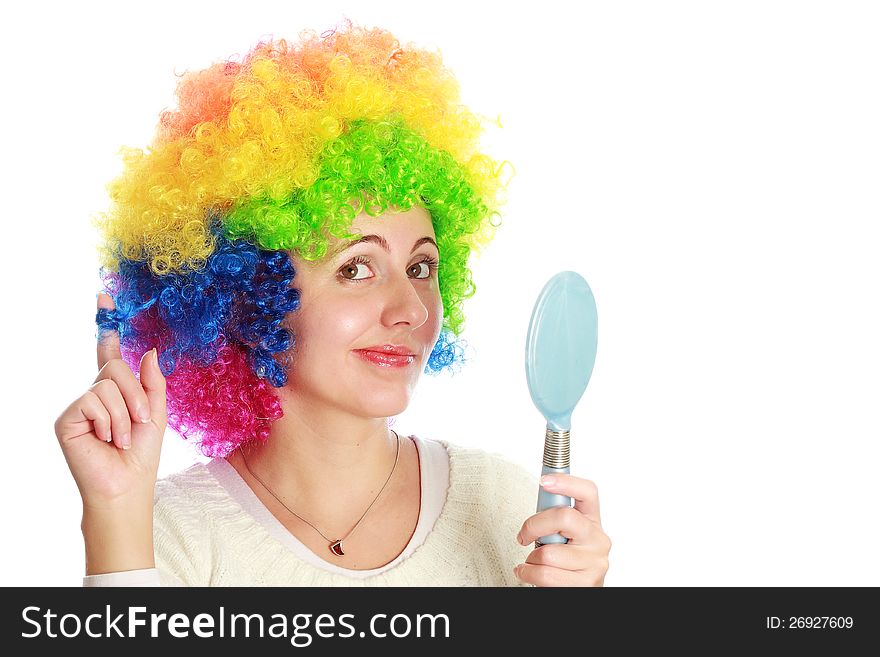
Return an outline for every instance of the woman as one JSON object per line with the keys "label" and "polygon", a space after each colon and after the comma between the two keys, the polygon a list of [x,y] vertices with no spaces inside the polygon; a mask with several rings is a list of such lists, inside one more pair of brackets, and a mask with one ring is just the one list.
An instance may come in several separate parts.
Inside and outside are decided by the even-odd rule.
{"label": "woman", "polygon": [[[476,150],[480,122],[458,103],[457,85],[436,54],[401,46],[388,32],[351,27],[318,37],[307,33],[293,46],[281,41],[258,44],[240,63],[225,62],[183,77],[178,87],[179,109],[164,113],[150,152],[128,151],[125,173],[111,187],[114,209],[98,223],[106,238],[102,271],[109,294],[99,295],[98,379],[56,421],[57,436],[83,498],[83,528],[87,559],[85,585],[602,585],[610,543],[601,528],[595,485],[574,476],[562,476],[555,491],[576,498],[575,509],[551,509],[532,516],[537,481],[504,458],[444,441],[398,436],[387,420],[405,410],[422,369],[432,375],[461,363],[462,301],[475,293],[467,263],[470,253],[492,237],[503,168]],[[214,459],[156,482],[161,440],[167,423]],[[568,544],[523,548],[537,538],[558,531],[571,538]]]}

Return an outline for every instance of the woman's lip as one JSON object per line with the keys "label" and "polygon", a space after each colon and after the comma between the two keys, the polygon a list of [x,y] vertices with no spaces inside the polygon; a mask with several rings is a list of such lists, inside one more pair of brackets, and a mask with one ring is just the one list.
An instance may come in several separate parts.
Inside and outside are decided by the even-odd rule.
{"label": "woman's lip", "polygon": [[415,355],[398,355],[367,350],[353,350],[365,360],[381,367],[405,367],[415,362]]}
{"label": "woman's lip", "polygon": [[367,351],[379,353],[386,353],[394,355],[407,356],[411,356],[415,355],[407,351],[405,347],[377,346],[359,349],[359,351]]}

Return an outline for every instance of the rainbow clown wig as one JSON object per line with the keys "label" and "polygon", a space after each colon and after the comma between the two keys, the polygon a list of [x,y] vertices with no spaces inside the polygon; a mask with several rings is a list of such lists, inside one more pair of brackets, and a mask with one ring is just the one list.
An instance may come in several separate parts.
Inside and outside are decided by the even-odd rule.
{"label": "rainbow clown wig", "polygon": [[300,305],[290,250],[309,262],[324,257],[331,237],[352,240],[351,225],[360,210],[373,217],[392,209],[403,212],[417,205],[429,211],[443,260],[438,283],[444,310],[443,325],[424,372],[433,375],[462,361],[463,301],[476,293],[467,259],[492,239],[505,182],[501,181],[504,166],[476,150],[483,123],[459,102],[458,84],[442,63],[440,55],[401,44],[386,30],[358,28],[349,23],[321,36],[304,31],[296,43],[273,39],[259,43],[239,61],[225,61],[182,76],[176,88],[178,107],[162,113],[154,139],[148,149],[122,148],[124,172],[109,184],[110,207],[93,220],[100,233],[101,279],[116,308],[97,311],[99,339],[107,329],[118,331],[123,358],[135,370],[142,354],[156,346],[167,387],[169,425],[207,456],[225,456],[243,442],[268,438],[270,422],[283,416],[280,401],[272,390],[285,385],[296,338],[281,322]]}

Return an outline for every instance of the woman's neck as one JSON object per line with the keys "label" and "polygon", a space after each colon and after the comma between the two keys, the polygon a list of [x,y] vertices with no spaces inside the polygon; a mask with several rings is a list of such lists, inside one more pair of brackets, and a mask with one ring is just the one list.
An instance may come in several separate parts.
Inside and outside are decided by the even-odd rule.
{"label": "woman's neck", "polygon": [[[331,518],[347,519],[353,510],[364,509],[376,498],[388,478],[394,467],[398,447],[396,435],[389,429],[385,418],[361,418],[330,409],[323,409],[317,414],[314,407],[303,409],[301,405],[296,410],[286,405],[284,417],[274,422],[268,439],[261,443],[249,443],[232,453],[227,459],[239,472],[250,471],[292,510],[306,518],[321,518],[325,522],[333,522]],[[246,462],[242,459],[241,450],[246,452]]]}

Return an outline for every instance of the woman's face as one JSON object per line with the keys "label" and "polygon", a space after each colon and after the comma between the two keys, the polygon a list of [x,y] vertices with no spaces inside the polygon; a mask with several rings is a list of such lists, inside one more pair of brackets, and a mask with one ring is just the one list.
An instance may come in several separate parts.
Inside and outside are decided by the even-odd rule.
{"label": "woman's face", "polygon": [[[295,342],[288,384],[298,398],[337,406],[359,416],[375,418],[397,415],[406,408],[439,334],[442,323],[443,309],[434,262],[440,260],[430,215],[424,208],[416,207],[401,213],[389,211],[378,217],[361,214],[353,222],[351,232],[374,237],[345,248],[350,242],[332,241],[327,257],[315,262],[304,261],[295,253],[290,254],[296,273],[292,286],[300,289],[300,308],[288,314],[286,325],[294,332]],[[366,359],[357,351],[384,345],[402,346],[415,356],[402,366],[390,366]]]}

